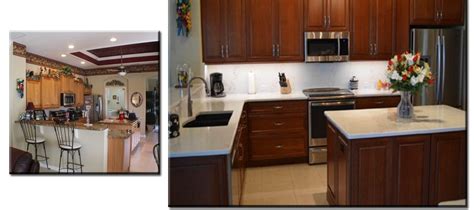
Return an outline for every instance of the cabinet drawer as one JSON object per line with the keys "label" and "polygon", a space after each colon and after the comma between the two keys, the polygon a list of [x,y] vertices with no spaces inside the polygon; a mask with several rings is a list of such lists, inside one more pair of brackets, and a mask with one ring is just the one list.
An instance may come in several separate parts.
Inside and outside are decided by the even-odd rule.
{"label": "cabinet drawer", "polygon": [[378,108],[396,107],[399,104],[400,100],[400,96],[386,96],[384,97],[372,97],[356,98],[356,106],[355,104],[356,109]]}
{"label": "cabinet drawer", "polygon": [[271,113],[307,113],[307,101],[279,101],[277,102],[264,102],[250,103],[248,107],[249,112],[250,114]]}
{"label": "cabinet drawer", "polygon": [[251,120],[249,124],[251,133],[256,133],[268,131],[272,131],[272,130],[276,131],[300,129],[305,130],[306,128],[306,114],[281,114],[279,115],[255,115],[250,117]]}
{"label": "cabinet drawer", "polygon": [[305,135],[302,131],[301,133],[288,134],[284,135],[252,135],[250,148],[251,152],[251,160],[264,160],[284,158],[297,157],[301,157],[306,155]]}

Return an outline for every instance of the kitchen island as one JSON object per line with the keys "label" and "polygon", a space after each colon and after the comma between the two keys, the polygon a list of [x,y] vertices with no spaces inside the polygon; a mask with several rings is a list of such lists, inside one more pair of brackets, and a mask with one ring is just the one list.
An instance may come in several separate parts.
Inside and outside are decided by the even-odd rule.
{"label": "kitchen island", "polygon": [[327,130],[328,152],[327,178],[328,182],[327,193],[327,200],[332,205],[396,205],[435,206],[441,202],[462,199],[466,199],[466,117],[465,111],[444,105],[416,106],[413,120],[399,120],[396,115],[396,108],[370,109],[339,111],[329,111],[325,112],[328,122]]}
{"label": "kitchen island", "polygon": [[[77,122],[75,125],[75,141],[81,145],[81,155],[84,173],[125,173],[129,171],[132,136],[137,133],[139,134],[139,131],[132,130],[132,132],[125,130],[113,129],[109,129],[109,125],[102,123],[95,123],[90,126],[85,126],[84,123]],[[54,129],[54,121],[48,120],[38,120],[33,122],[37,125],[37,136],[43,137],[46,141],[45,145],[48,158],[48,163],[50,171],[59,171],[59,165],[60,150],[58,146],[57,138]],[[14,141],[13,147],[26,151],[26,141],[22,138]],[[42,167],[46,169],[46,163],[39,158]],[[22,133],[20,125],[16,126],[17,133]],[[34,147],[30,146],[29,152],[34,155]],[[43,155],[43,148],[38,148],[38,154]],[[65,155],[64,155],[63,164],[65,161]],[[19,120],[15,122],[19,125]],[[65,170],[60,171],[65,173]]]}

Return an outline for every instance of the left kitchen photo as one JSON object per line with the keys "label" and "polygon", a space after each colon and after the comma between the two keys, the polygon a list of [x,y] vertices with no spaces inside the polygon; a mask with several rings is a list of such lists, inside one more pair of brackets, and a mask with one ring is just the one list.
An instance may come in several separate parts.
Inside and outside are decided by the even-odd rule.
{"label": "left kitchen photo", "polygon": [[161,174],[161,154],[159,130],[160,114],[160,31],[106,31],[102,32],[70,31],[66,32],[54,31],[11,31],[10,35],[9,96],[9,130],[10,174],[146,174],[157,175]]}

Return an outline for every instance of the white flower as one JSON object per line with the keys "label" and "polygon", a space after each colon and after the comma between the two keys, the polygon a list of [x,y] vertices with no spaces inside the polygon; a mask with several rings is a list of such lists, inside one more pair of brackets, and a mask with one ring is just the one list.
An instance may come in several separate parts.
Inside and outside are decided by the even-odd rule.
{"label": "white flower", "polygon": [[397,71],[393,71],[391,77],[390,76],[391,79],[399,81],[403,79],[402,78],[398,73]]}
{"label": "white flower", "polygon": [[410,82],[412,86],[415,86],[418,82],[418,81],[417,77],[413,77],[415,76],[411,77]]}
{"label": "white flower", "polygon": [[410,54],[406,54],[405,57],[407,61],[408,65],[410,65],[410,66],[414,64],[413,60],[414,56],[414,54],[413,56],[410,52]]}
{"label": "white flower", "polygon": [[424,81],[425,75],[423,74],[419,74],[417,77],[418,83],[422,83]]}

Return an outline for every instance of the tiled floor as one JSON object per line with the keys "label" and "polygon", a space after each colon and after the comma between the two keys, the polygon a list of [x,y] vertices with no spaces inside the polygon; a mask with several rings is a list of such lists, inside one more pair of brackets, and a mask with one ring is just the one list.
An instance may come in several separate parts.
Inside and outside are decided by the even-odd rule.
{"label": "tiled floor", "polygon": [[153,155],[153,149],[154,145],[158,142],[159,136],[158,138],[158,133],[154,132],[148,132],[146,138],[142,139],[132,154],[131,158],[130,169],[131,174],[135,172],[147,173],[149,172],[154,173],[159,172]]}
{"label": "tiled floor", "polygon": [[327,179],[326,174],[326,164],[320,165],[295,164],[287,165],[264,167],[247,168],[244,186],[244,191],[242,201],[242,205],[328,205],[326,198]]}

